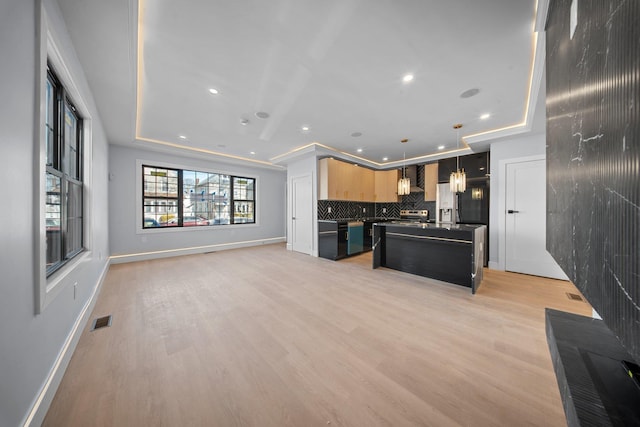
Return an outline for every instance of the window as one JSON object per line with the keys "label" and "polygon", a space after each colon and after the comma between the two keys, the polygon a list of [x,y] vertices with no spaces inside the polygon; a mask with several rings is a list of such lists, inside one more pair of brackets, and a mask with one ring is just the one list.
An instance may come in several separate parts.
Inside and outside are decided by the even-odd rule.
{"label": "window", "polygon": [[175,169],[148,165],[142,165],[143,179],[143,228],[212,226],[255,223],[255,178],[239,177],[223,174],[190,170]]}
{"label": "window", "polygon": [[170,226],[177,226],[178,200],[179,174],[179,170],[164,168],[143,166],[143,182],[144,188],[143,193],[144,227]]}
{"label": "window", "polygon": [[45,186],[46,186],[45,205],[46,239],[46,273],[48,277],[68,261],[83,251],[83,195],[82,128],[83,122],[67,93],[50,66],[47,66],[47,77],[45,85],[45,112],[44,117],[46,157]]}
{"label": "window", "polygon": [[233,177],[233,207],[233,223],[251,223],[255,222],[254,214],[255,210],[254,197],[254,186],[255,180],[253,179],[238,177]]}

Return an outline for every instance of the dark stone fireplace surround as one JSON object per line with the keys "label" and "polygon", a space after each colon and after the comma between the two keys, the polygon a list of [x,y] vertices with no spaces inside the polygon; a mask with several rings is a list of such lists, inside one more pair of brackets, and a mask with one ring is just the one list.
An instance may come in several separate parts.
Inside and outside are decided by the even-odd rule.
{"label": "dark stone fireplace surround", "polygon": [[630,378],[621,361],[640,361],[640,257],[638,253],[640,237],[640,2],[636,0],[573,0],[578,7],[575,34],[570,38],[571,0],[550,0],[546,29],[547,109],[547,249],[603,319],[597,320],[547,309],[547,336],[568,425],[640,425],[640,386]]}

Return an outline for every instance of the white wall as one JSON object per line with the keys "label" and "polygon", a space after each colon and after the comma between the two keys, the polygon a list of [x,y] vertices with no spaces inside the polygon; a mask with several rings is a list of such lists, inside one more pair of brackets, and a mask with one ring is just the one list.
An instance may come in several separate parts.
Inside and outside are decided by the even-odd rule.
{"label": "white wall", "polygon": [[504,187],[505,171],[499,166],[506,161],[536,156],[545,156],[546,148],[546,135],[543,133],[537,133],[506,140],[491,144],[490,170],[491,168],[490,193],[489,244],[490,253],[489,254],[489,267],[496,269],[500,263],[499,254],[500,243],[503,241],[505,230],[500,227],[499,215],[504,215],[504,209],[500,211],[500,200],[505,200]]}
{"label": "white wall", "polygon": [[[35,251],[40,232],[34,225],[37,211],[34,200],[36,182],[39,178],[34,153],[36,135],[35,124],[39,107],[36,103],[37,77],[37,53],[39,2],[29,1],[3,1],[0,5],[0,50],[3,58],[0,62],[0,84],[3,101],[0,105],[0,141],[2,150],[3,166],[0,170],[2,208],[0,212],[1,235],[0,256],[0,426],[7,427],[22,425],[35,406],[40,409],[35,414],[34,425],[38,425],[57,386],[56,379],[46,388],[51,373],[57,373],[57,380],[67,364],[61,359],[60,369],[54,369],[59,356],[70,355],[73,344],[63,353],[75,325],[97,286],[107,264],[108,245],[107,212],[107,172],[108,144],[82,70],[76,57],[54,0],[45,0],[52,28],[59,37],[61,53],[89,110],[92,119],[93,133],[92,147],[93,157],[92,176],[84,178],[90,182],[92,225],[88,235],[92,246],[91,256],[67,275],[62,284],[62,290],[40,315],[35,315]],[[49,390],[41,404],[37,404],[40,394],[45,389]],[[77,292],[75,298],[72,284],[77,282]]]}
{"label": "white wall", "polygon": [[[265,243],[284,242],[285,231],[283,219],[285,214],[285,171],[242,165],[229,164],[210,160],[176,156],[176,155],[115,145],[111,145],[110,156],[109,208],[111,252],[114,262],[123,262],[220,250]],[[256,203],[257,225],[216,226],[165,230],[142,230],[135,214],[143,209],[138,203],[142,189],[138,183],[142,172],[137,166],[139,160],[152,164],[226,173],[256,178],[257,198]]]}

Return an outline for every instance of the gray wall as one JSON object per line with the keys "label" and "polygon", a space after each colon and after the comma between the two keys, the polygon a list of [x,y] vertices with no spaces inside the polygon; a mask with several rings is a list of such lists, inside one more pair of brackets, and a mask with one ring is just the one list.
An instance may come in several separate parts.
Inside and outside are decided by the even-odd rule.
{"label": "gray wall", "polygon": [[[21,425],[31,410],[84,306],[88,301],[106,264],[108,250],[107,209],[107,171],[108,145],[81,68],[76,58],[55,4],[46,0],[54,28],[60,37],[62,53],[93,118],[93,165],[90,190],[94,195],[90,209],[94,214],[93,228],[89,231],[92,244],[92,256],[66,277],[63,290],[39,315],[35,314],[35,284],[34,264],[37,236],[41,232],[33,226],[37,209],[34,205],[34,188],[39,177],[34,164],[35,119],[37,110],[36,100],[36,35],[39,31],[36,27],[37,1],[3,1],[0,5],[0,71],[3,100],[0,104],[0,142],[2,150],[3,166],[0,170],[2,184],[0,188],[2,204],[0,211],[1,236],[0,255],[0,426],[7,427]],[[78,283],[75,300],[72,286],[65,285]],[[97,255],[102,252],[103,260]]]}
{"label": "gray wall", "polygon": [[[109,161],[110,165],[109,206],[111,254],[117,256],[130,255],[123,260],[144,259],[216,250],[216,245],[257,240],[281,238],[284,242],[285,231],[283,219],[285,214],[285,171],[225,163],[215,160],[175,156],[177,155],[115,145],[111,145]],[[220,226],[165,230],[141,230],[135,214],[143,209],[138,205],[136,197],[142,188],[136,184],[141,172],[137,166],[137,160],[145,161],[150,164],[171,165],[199,170],[221,172],[257,178],[257,203],[256,207],[257,225]],[[162,254],[134,255],[167,250],[172,252]],[[205,248],[187,250],[205,245]]]}

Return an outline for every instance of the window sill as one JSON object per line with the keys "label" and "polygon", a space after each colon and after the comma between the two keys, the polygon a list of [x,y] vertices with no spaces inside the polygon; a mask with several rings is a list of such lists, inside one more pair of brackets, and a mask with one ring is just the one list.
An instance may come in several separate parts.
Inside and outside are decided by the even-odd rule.
{"label": "window sill", "polygon": [[79,254],[53,274],[46,279],[46,291],[44,303],[42,309],[48,305],[69,283],[67,279],[70,274],[75,271],[80,264],[90,260],[91,256],[91,251],[86,250]]}
{"label": "window sill", "polygon": [[137,228],[136,234],[144,234],[151,233],[149,234],[162,233],[189,232],[196,231],[211,231],[232,230],[240,228],[245,228],[256,227],[260,225],[257,223],[248,223],[244,224],[232,224],[218,225],[200,226],[178,227],[168,227],[142,228]]}

